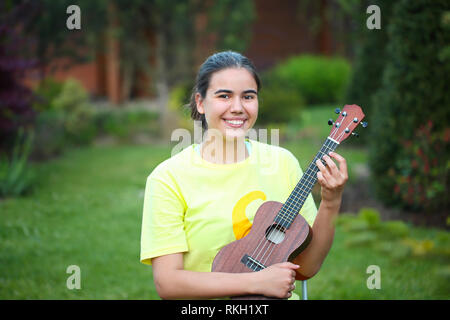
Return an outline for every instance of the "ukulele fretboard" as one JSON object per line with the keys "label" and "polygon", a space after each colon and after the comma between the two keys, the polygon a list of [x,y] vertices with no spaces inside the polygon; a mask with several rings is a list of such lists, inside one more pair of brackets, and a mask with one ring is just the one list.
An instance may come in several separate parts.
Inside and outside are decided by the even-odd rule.
{"label": "ukulele fretboard", "polygon": [[280,210],[274,221],[287,229],[288,229],[291,224],[301,209],[317,180],[317,173],[319,170],[316,164],[316,160],[319,159],[326,165],[325,161],[322,159],[325,154],[328,154],[336,149],[339,144],[338,142],[328,137],[310,164],[300,180]]}

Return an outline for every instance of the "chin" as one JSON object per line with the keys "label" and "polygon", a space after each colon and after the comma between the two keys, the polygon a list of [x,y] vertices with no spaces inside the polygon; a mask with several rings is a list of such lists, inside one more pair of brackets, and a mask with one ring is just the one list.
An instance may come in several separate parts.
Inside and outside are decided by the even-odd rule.
{"label": "chin", "polygon": [[224,137],[224,141],[235,141],[243,139],[242,140],[242,142],[245,138],[245,134],[240,134],[242,135],[225,135]]}

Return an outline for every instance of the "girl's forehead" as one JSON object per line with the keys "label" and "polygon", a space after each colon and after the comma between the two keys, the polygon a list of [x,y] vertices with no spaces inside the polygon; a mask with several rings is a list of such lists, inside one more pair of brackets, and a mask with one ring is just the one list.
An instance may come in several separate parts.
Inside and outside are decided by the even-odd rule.
{"label": "girl's forehead", "polygon": [[249,71],[244,68],[228,68],[216,72],[212,74],[210,81],[209,87],[210,89],[222,87],[230,89],[233,88],[237,90],[240,89],[244,90],[249,89],[257,89],[257,84],[253,76]]}

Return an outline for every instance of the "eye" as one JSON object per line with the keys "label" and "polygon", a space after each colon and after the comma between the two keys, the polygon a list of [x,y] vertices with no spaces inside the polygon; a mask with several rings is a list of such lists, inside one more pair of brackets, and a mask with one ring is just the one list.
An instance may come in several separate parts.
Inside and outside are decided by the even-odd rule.
{"label": "eye", "polygon": [[220,98],[227,99],[231,96],[228,94],[222,94],[218,96]]}
{"label": "eye", "polygon": [[255,99],[255,95],[244,95],[244,99],[246,100],[250,100]]}

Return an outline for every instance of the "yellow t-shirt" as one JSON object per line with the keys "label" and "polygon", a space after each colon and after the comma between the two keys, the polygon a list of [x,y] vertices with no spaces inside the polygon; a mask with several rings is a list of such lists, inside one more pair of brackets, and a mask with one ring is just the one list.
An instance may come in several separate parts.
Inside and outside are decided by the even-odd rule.
{"label": "yellow t-shirt", "polygon": [[[195,151],[196,144],[191,145],[158,165],[147,178],[144,202],[141,239],[141,263],[151,265],[151,258],[169,254],[183,252],[184,270],[209,272],[214,258],[220,249],[231,242],[241,238],[248,233],[256,211],[264,201],[276,201],[284,203],[303,174],[298,161],[292,153],[286,149],[256,141],[247,139],[251,144],[251,153],[244,161],[228,164],[215,164],[205,160]],[[300,212],[312,227],[317,211],[313,198],[309,195]]]}

